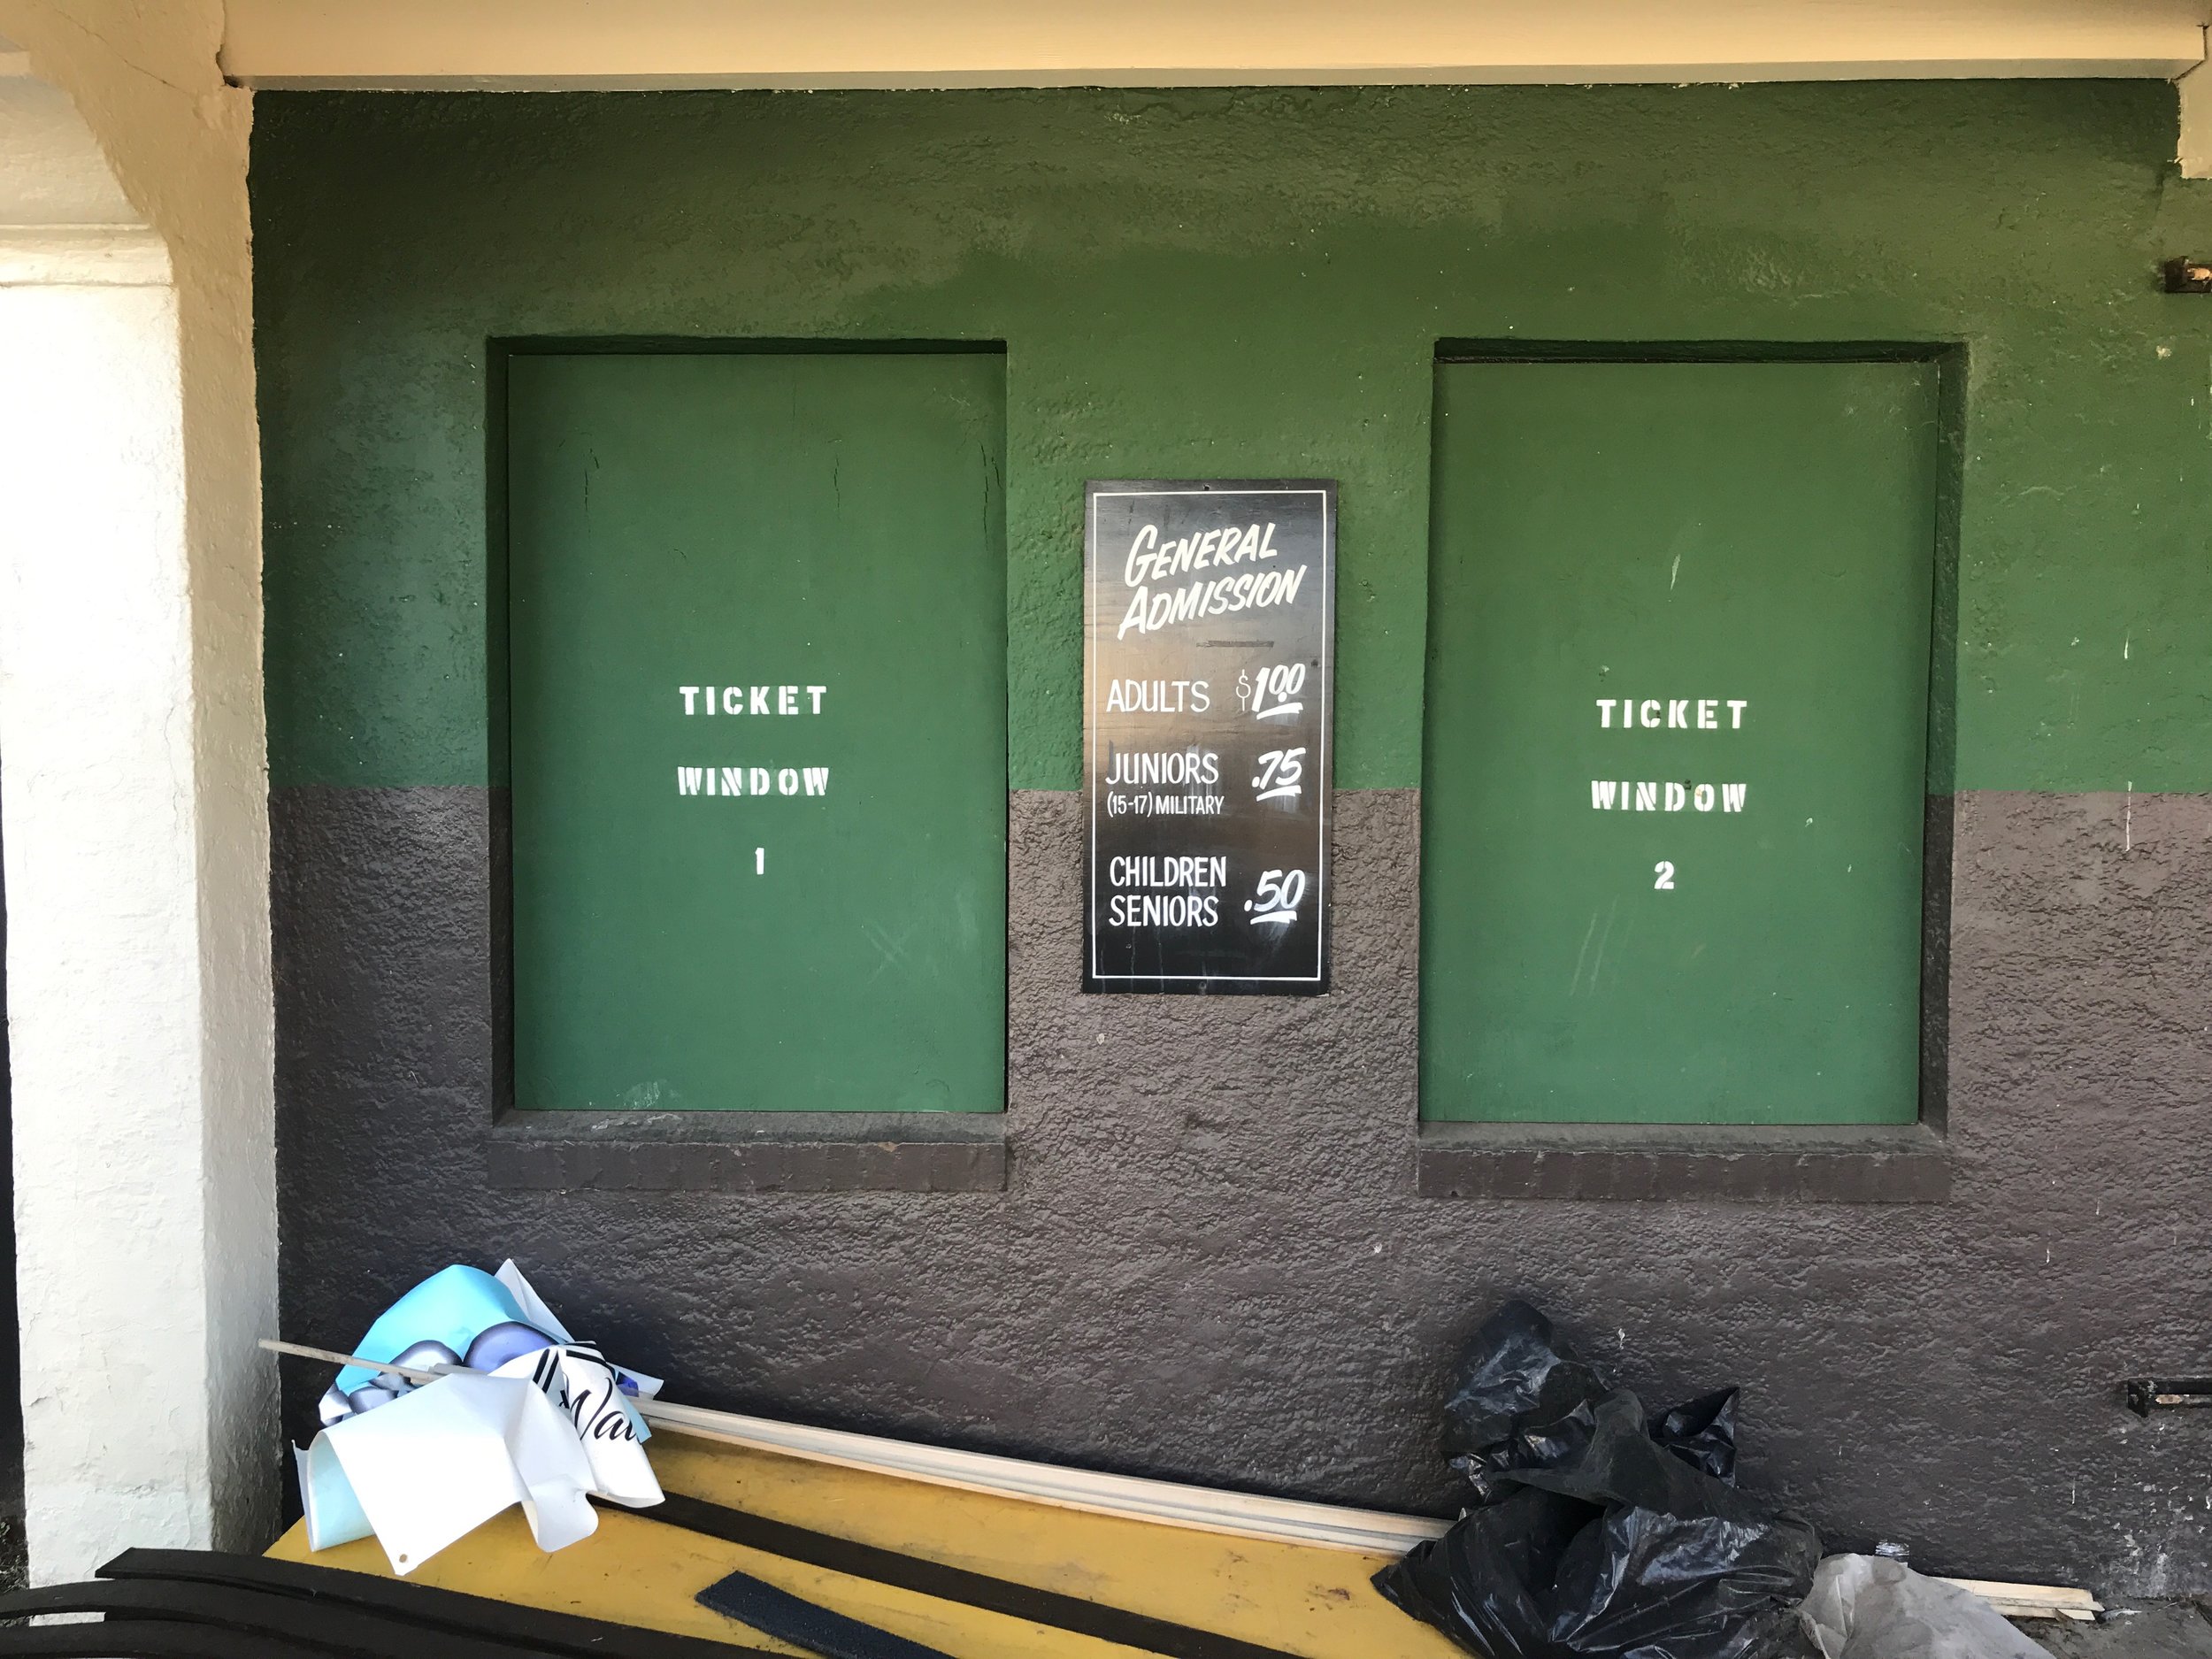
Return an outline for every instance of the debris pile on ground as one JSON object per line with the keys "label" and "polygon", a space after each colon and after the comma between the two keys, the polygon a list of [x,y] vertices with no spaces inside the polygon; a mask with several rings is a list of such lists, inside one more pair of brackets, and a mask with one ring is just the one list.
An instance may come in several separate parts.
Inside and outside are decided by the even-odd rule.
{"label": "debris pile on ground", "polygon": [[295,1456],[310,1544],[318,1550],[374,1533],[398,1573],[405,1574],[495,1514],[518,1503],[541,1548],[557,1550],[591,1534],[597,1527],[593,1495],[635,1509],[661,1502],[663,1494],[641,1446],[650,1432],[632,1401],[654,1395],[660,1381],[611,1364],[594,1348],[576,1340],[510,1260],[495,1275],[453,1264],[416,1286],[375,1321],[358,1345],[321,1403],[322,1433]]}
{"label": "debris pile on ground", "polygon": [[[1483,1659],[2066,1659],[2102,1608],[2082,1589],[1922,1577],[1898,1544],[1824,1561],[1811,1525],[1735,1488],[1737,1389],[1725,1388],[1655,1412],[1563,1345],[1535,1307],[1509,1302],[1483,1325],[1463,1356],[1444,1411],[1447,1453],[1469,1499],[1456,1523],[1080,1470],[661,1402],[657,1380],[623,1369],[574,1339],[510,1262],[495,1275],[450,1266],[402,1297],[348,1354],[270,1340],[276,1351],[345,1363],[322,1406],[326,1429],[299,1458],[306,1525],[277,1549],[316,1552],[373,1534],[400,1576],[503,1509],[520,1505],[527,1525],[449,1558],[433,1577],[538,1604],[550,1594],[539,1555],[597,1531],[594,1497],[652,1512],[611,1521],[574,1581],[650,1622],[709,1614],[829,1659],[959,1659],[991,1619],[1009,1619],[1171,1659],[1371,1659],[1437,1645],[1408,1613]],[[1000,1564],[955,1506],[968,1500],[1031,1506],[1019,1532],[1099,1517],[1302,1552],[1290,1597],[1255,1594],[1247,1543],[1206,1571],[1188,1542],[1075,1594],[1034,1581],[1039,1563],[1019,1546]],[[264,1644],[313,1635],[297,1607],[209,1596],[195,1586],[99,1585],[58,1589],[25,1612],[103,1612],[162,1656],[209,1651],[200,1624],[225,1624]],[[808,1460],[864,1485],[824,1497],[819,1528],[774,1513],[808,1488],[803,1473],[734,1481],[720,1459]],[[856,1508],[855,1494],[886,1479],[946,1494],[882,1537],[883,1491]],[[680,1435],[656,1447],[669,1494],[642,1448],[648,1418]],[[2016,1630],[2006,1615],[2060,1624],[2047,1650]],[[379,1615],[423,1619],[434,1603],[413,1598],[378,1608]],[[394,1632],[366,1628],[357,1608],[339,1621],[375,1647]],[[1094,1538],[1109,1562],[1133,1541],[1126,1531]],[[330,1559],[380,1572],[365,1548]]]}
{"label": "debris pile on ground", "polygon": [[2017,1631],[1983,1597],[1943,1580],[1916,1573],[1901,1561],[1864,1555],[1838,1555],[1823,1561],[1799,1615],[1806,1634],[1825,1659],[2052,1659],[2048,1651]]}
{"label": "debris pile on ground", "polygon": [[1418,1547],[1374,1579],[1383,1595],[1486,1659],[1745,1659],[1772,1650],[1812,1582],[1821,1552],[1814,1529],[1734,1490],[1733,1389],[1654,1414],[1557,1343],[1548,1320],[1527,1302],[1502,1306],[1475,1335],[1445,1412],[1452,1465],[1468,1480],[1472,1506],[1444,1537]]}

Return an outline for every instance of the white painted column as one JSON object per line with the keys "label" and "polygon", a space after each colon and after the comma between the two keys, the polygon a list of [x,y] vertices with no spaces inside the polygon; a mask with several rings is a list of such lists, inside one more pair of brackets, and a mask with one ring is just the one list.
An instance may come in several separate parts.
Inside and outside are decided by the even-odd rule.
{"label": "white painted column", "polygon": [[[274,1329],[274,1217],[269,1117],[265,795],[259,740],[257,568],[235,487],[211,489],[211,511],[195,493],[194,290],[174,280],[164,238],[138,224],[110,178],[106,222],[22,223],[99,152],[88,130],[26,141],[25,108],[52,118],[59,93],[19,79],[0,106],[0,850],[4,849],[27,1524],[34,1579],[73,1579],[128,1545],[262,1548],[273,1533],[278,1460],[273,1371],[251,1343]],[[247,557],[224,559],[223,540],[243,534]],[[248,374],[207,377],[233,391]]]}

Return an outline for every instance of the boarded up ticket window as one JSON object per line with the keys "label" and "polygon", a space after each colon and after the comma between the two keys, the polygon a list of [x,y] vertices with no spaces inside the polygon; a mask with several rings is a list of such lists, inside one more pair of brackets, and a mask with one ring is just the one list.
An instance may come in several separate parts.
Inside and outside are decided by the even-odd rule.
{"label": "boarded up ticket window", "polygon": [[1003,1106],[1006,765],[1002,357],[981,352],[515,355],[509,362],[507,519],[513,895],[514,1097],[523,1109],[993,1110]]}
{"label": "boarded up ticket window", "polygon": [[1423,1112],[1431,1119],[1810,1124],[1909,1122],[1918,1111],[1925,779],[1939,467],[1938,365],[1932,362],[1445,362],[1439,366],[1425,779],[1422,1042]]}

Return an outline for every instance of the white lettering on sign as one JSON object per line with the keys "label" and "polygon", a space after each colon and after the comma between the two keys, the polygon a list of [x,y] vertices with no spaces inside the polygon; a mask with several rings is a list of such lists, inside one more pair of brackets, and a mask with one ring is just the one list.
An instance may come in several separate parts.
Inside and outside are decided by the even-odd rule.
{"label": "white lettering on sign", "polygon": [[[772,695],[779,715],[789,716],[808,713],[821,715],[826,686],[730,685],[722,687],[693,685],[676,687],[687,716],[769,714]],[[798,702],[803,692],[810,703],[810,708],[803,710]]]}
{"label": "white lettering on sign", "polygon": [[[1746,784],[1659,780],[1591,780],[1589,802],[1594,811],[1677,812],[1686,810],[1709,814],[1717,804],[1723,814],[1744,812],[1748,788]],[[1749,699],[1671,697],[1663,698],[1594,698],[1601,729],[1691,731],[1721,731],[1718,710],[1724,703],[1731,713],[1727,730],[1740,731]],[[1663,859],[1654,865],[1655,891],[1675,890],[1676,864]]]}
{"label": "white lettering on sign", "polygon": [[1276,799],[1294,799],[1302,795],[1302,758],[1307,752],[1304,745],[1294,748],[1263,752],[1258,758],[1261,771],[1252,780],[1256,801]]}
{"label": "white lettering on sign", "polygon": [[1116,634],[1118,640],[1133,629],[1145,634],[1182,622],[1254,609],[1265,609],[1294,603],[1309,567],[1303,564],[1290,572],[1273,572],[1193,582],[1178,590],[1156,592],[1141,586],[1133,595]]}
{"label": "white lettering on sign", "polygon": [[1110,885],[1119,888],[1187,890],[1225,887],[1227,882],[1227,857],[1221,856],[1115,856],[1109,861],[1108,878]]}
{"label": "white lettering on sign", "polygon": [[772,771],[761,767],[677,766],[676,771],[678,791],[680,795],[726,796],[781,795],[826,795],[829,783],[829,769],[824,766],[785,767]]}
{"label": "white lettering on sign", "polygon": [[1303,870],[1269,870],[1263,872],[1256,887],[1254,899],[1246,901],[1245,907],[1251,925],[1282,925],[1294,921],[1308,883]]}
{"label": "white lettering on sign", "polygon": [[[1717,711],[1724,700],[1712,698],[1594,698],[1601,729],[1639,729],[1721,730]],[[1724,705],[1732,711],[1727,729],[1740,730],[1748,699],[1727,699]]]}
{"label": "white lettering on sign", "polygon": [[1163,752],[1143,751],[1115,751],[1110,755],[1108,774],[1103,781],[1109,786],[1144,786],[1162,784],[1210,785],[1219,781],[1219,755],[1214,751],[1192,749]]}
{"label": "white lettering on sign", "polygon": [[[1717,787],[1710,783],[1690,784],[1671,780],[1590,780],[1591,807],[1595,810],[1679,811],[1688,807],[1703,813],[1714,810]],[[1744,811],[1747,786],[1740,782],[1717,785],[1718,802],[1724,813],[1739,813]]]}
{"label": "white lettering on sign", "polygon": [[1252,609],[1269,609],[1294,603],[1309,569],[1304,564],[1291,571],[1275,570],[1194,580],[1171,590],[1155,587],[1186,574],[1279,557],[1272,545],[1276,524],[1254,522],[1242,528],[1218,528],[1164,543],[1156,524],[1140,527],[1125,558],[1125,586],[1135,590],[1115,635],[1118,641],[1133,629],[1143,634],[1183,622]]}
{"label": "white lettering on sign", "polygon": [[1308,669],[1303,662],[1263,666],[1256,681],[1240,670],[1238,680],[1240,706],[1261,719],[1294,719],[1302,713],[1302,702],[1290,701],[1302,691]]}
{"label": "white lettering on sign", "polygon": [[1119,891],[1109,896],[1106,922],[1112,927],[1196,927],[1215,926],[1218,920],[1218,900],[1211,892],[1225,887],[1228,879],[1228,859],[1223,856],[1114,856],[1107,864],[1107,882]]}
{"label": "white lettering on sign", "polygon": [[1102,797],[1109,816],[1165,817],[1184,816],[1221,816],[1225,809],[1225,796],[1218,795],[1127,794],[1118,791],[1106,791]]}
{"label": "white lettering on sign", "polygon": [[1208,711],[1211,705],[1207,680],[1144,680],[1119,679],[1109,682],[1106,711],[1157,714]]}
{"label": "white lettering on sign", "polygon": [[1113,927],[1211,926],[1218,922],[1218,899],[1213,895],[1138,895],[1116,894],[1108,900],[1107,924]]}
{"label": "white lettering on sign", "polygon": [[1163,544],[1156,525],[1148,524],[1138,529],[1125,561],[1125,586],[1134,588],[1167,580],[1193,571],[1277,557],[1272,544],[1276,526],[1271,521],[1263,526],[1253,523],[1240,532],[1233,528],[1217,529]]}

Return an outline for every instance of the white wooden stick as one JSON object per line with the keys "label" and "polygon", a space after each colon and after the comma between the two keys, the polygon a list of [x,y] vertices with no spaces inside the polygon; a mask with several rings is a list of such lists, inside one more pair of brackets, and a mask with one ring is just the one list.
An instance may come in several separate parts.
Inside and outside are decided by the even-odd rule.
{"label": "white wooden stick", "polygon": [[654,1402],[646,1413],[656,1425],[725,1443],[971,1491],[1212,1532],[1394,1556],[1448,1529],[1449,1521],[1263,1496],[1083,1470]]}
{"label": "white wooden stick", "polygon": [[355,1366],[398,1376],[418,1384],[434,1381],[448,1372],[412,1369],[341,1352],[286,1342],[270,1339],[261,1339],[258,1348],[279,1355],[313,1359],[343,1366]]}
{"label": "white wooden stick", "polygon": [[[691,1407],[638,1398],[631,1402],[650,1424],[715,1441],[872,1472],[1104,1515],[1142,1519],[1195,1530],[1394,1556],[1447,1530],[1448,1522],[1119,1476]],[[332,1350],[264,1339],[259,1346],[278,1354],[396,1374],[416,1382],[434,1381],[436,1375]]]}

